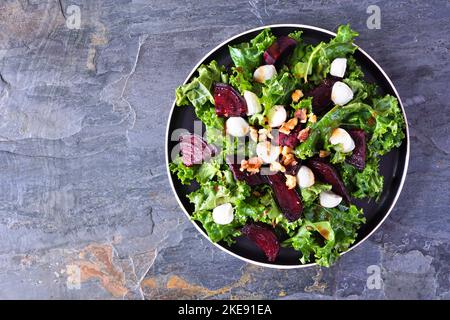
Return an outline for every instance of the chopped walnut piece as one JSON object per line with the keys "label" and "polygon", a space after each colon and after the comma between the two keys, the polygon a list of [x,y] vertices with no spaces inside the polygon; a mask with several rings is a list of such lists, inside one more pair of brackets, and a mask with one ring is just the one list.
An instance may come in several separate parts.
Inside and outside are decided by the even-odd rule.
{"label": "chopped walnut piece", "polygon": [[284,157],[285,156],[289,154],[293,153],[293,149],[291,147],[287,146],[283,146],[282,149],[281,153]]}
{"label": "chopped walnut piece", "polygon": [[262,142],[267,140],[267,138],[273,139],[273,135],[272,135],[270,130],[264,129],[259,129],[258,134],[259,132],[259,142]]}
{"label": "chopped walnut piece", "polygon": [[286,134],[289,134],[291,130],[293,130],[298,123],[298,119],[297,118],[293,118],[288,121],[282,124],[280,128],[279,127],[279,132]]}
{"label": "chopped walnut piece", "polygon": [[295,165],[297,164],[297,162],[293,154],[288,154],[284,156],[283,155],[282,162],[284,166]]}
{"label": "chopped walnut piece", "polygon": [[299,133],[297,137],[298,138],[300,142],[304,142],[309,136],[310,130],[309,126],[308,128],[302,129]]}
{"label": "chopped walnut piece", "polygon": [[261,195],[261,193],[257,191],[253,191],[252,194],[256,197],[260,197]]}
{"label": "chopped walnut piece", "polygon": [[254,142],[258,142],[258,130],[253,127],[250,127],[250,137]]}
{"label": "chopped walnut piece", "polygon": [[291,175],[285,174],[286,180],[286,187],[287,185],[288,189],[292,189],[296,187],[297,180],[295,176]]}
{"label": "chopped walnut piece", "polygon": [[292,98],[293,102],[297,103],[304,95],[302,91],[298,89],[296,90],[292,93],[291,98]]}
{"label": "chopped walnut piece", "polygon": [[244,160],[241,161],[240,170],[241,172],[242,170],[242,172],[246,170],[248,166],[248,161],[244,159]]}
{"label": "chopped walnut piece", "polygon": [[267,138],[268,130],[266,129],[260,129],[258,132],[259,135],[258,140],[259,142],[263,142],[267,140]]}
{"label": "chopped walnut piece", "polygon": [[262,159],[261,159],[258,157],[252,157],[254,158],[250,158],[247,160],[242,160],[241,162],[240,171],[242,171],[247,170],[249,173],[254,174],[259,172],[261,167],[263,163]]}
{"label": "chopped walnut piece", "polygon": [[320,150],[319,152],[319,156],[320,158],[324,158],[330,155],[330,152],[325,150]]}
{"label": "chopped walnut piece", "polygon": [[283,146],[281,153],[283,156],[281,161],[284,166],[295,165],[297,164],[297,162],[294,155],[293,154],[293,149],[287,146]]}
{"label": "chopped walnut piece", "polygon": [[269,167],[270,171],[277,172],[279,171],[284,172],[286,171],[285,167],[278,162],[272,162]]}
{"label": "chopped walnut piece", "polygon": [[294,116],[300,120],[300,123],[306,123],[307,121],[307,110],[303,108],[295,111]]}
{"label": "chopped walnut piece", "polygon": [[286,125],[285,127],[286,123],[284,123],[280,126],[279,131],[279,132],[287,135],[289,134],[291,130],[287,129]]}

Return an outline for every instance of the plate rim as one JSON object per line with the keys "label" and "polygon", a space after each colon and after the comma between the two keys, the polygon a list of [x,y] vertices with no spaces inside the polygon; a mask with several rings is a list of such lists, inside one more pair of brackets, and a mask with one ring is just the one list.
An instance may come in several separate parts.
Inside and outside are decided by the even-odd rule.
{"label": "plate rim", "polygon": [[[276,264],[260,262],[247,258],[235,253],[219,244],[212,241],[209,237],[191,217],[182,203],[174,186],[169,166],[170,161],[169,156],[169,134],[170,124],[176,105],[176,99],[174,99],[167,121],[166,127],[165,144],[165,164],[169,182],[172,190],[179,206],[192,224],[207,240],[215,246],[228,254],[245,262],[264,267],[275,269],[297,269],[317,266],[316,262],[304,264],[292,265]],[[382,74],[390,86],[399,102],[405,122],[406,153],[403,173],[401,179],[397,192],[385,215],[372,230],[363,238],[344,252],[340,253],[341,256],[353,250],[363,243],[377,231],[388,217],[395,206],[403,189],[406,178],[409,165],[410,151],[410,139],[408,122],[405,110],[399,94],[392,81],[381,66],[365,51],[361,47],[357,46],[357,50],[361,52]],[[215,52],[235,39],[244,35],[250,33],[268,28],[289,27],[308,29],[321,32],[336,37],[336,33],[329,30],[314,26],[303,24],[294,24],[288,23],[286,24],[273,24],[261,26],[244,31],[229,38],[217,45],[203,56],[188,74],[182,84],[186,84],[202,63]]]}

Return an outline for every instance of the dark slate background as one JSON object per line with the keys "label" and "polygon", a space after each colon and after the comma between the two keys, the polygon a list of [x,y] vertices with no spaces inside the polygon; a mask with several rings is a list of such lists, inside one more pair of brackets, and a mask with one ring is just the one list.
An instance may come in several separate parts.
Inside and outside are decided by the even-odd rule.
{"label": "dark slate background", "polygon": [[[0,298],[129,299],[182,298],[272,298],[277,299],[402,298],[450,299],[450,215],[449,185],[450,179],[449,100],[450,6],[448,1],[236,1],[114,0],[80,1],[2,0],[0,7]],[[411,129],[411,161],[405,187],[393,212],[376,234],[329,269],[311,268],[287,271],[270,270],[246,264],[223,253],[198,234],[179,208],[168,184],[164,162],[164,133],[174,91],[201,57],[216,45],[235,34],[264,24],[283,23],[309,24],[333,30],[347,21],[361,34],[358,43],[382,65],[396,85],[405,105]],[[72,31],[66,27],[67,7],[73,3],[81,7],[81,29]],[[377,4],[381,10],[381,30],[369,30],[366,25],[368,5]],[[381,289],[370,289],[366,286],[369,265],[379,266],[383,281]]]}

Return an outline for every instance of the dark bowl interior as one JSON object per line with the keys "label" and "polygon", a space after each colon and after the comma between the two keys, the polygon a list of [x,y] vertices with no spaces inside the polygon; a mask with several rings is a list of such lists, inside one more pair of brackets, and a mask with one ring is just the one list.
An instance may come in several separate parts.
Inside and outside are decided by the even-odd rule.
{"label": "dark bowl interior", "polygon": [[[406,169],[407,155],[407,141],[405,140],[401,147],[392,151],[381,159],[380,168],[385,180],[384,190],[378,202],[354,200],[355,205],[363,208],[367,222],[360,228],[357,239],[353,246],[357,244],[375,229],[382,221],[395,201],[396,195],[400,192],[402,176]],[[381,93],[394,95],[400,100],[395,91],[381,71],[372,62],[365,54],[358,50],[353,55],[364,71],[366,80],[378,84]],[[170,140],[171,133],[178,128],[184,128],[193,132],[193,123],[196,118],[193,108],[185,107],[180,108],[176,107],[173,111],[169,124],[167,150],[168,154],[178,142]],[[244,237],[239,237],[234,245],[229,246],[225,243],[218,243],[224,248],[242,257],[256,262],[268,264],[266,258],[260,249]],[[262,30],[257,30],[242,35],[228,42],[204,58],[201,63],[208,63],[212,60],[217,60],[219,64],[229,66],[232,62],[228,52],[228,45],[248,41],[257,35]],[[303,30],[303,37],[306,43],[316,44],[322,41],[328,41],[332,36],[321,31],[305,28],[290,26],[280,26],[271,28],[276,36],[286,35],[296,30]],[[181,185],[176,176],[171,175],[175,191],[186,212],[192,213],[194,208],[185,196],[197,187]],[[278,257],[273,264],[287,266],[299,266],[300,253],[290,248],[282,248]],[[197,224],[201,227],[200,223],[192,221]]]}

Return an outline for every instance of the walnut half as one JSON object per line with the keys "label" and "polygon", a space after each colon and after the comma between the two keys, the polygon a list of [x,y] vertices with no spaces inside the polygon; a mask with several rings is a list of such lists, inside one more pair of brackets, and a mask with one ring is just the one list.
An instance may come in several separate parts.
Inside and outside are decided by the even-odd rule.
{"label": "walnut half", "polygon": [[282,162],[284,166],[295,165],[297,164],[297,162],[293,154],[286,154],[288,155],[283,155]]}
{"label": "walnut half", "polygon": [[289,134],[291,130],[293,130],[296,126],[298,124],[298,120],[297,118],[293,118],[288,121],[282,124],[280,128],[279,127],[279,132],[286,134]]}
{"label": "walnut half", "polygon": [[322,158],[328,157],[330,154],[330,152],[325,150],[320,150],[319,153],[319,157]]}
{"label": "walnut half", "polygon": [[287,185],[288,189],[292,189],[296,187],[297,180],[295,176],[291,175],[285,174],[286,180],[286,187]]}
{"label": "walnut half", "polygon": [[254,158],[250,158],[247,160],[242,160],[241,162],[240,171],[242,171],[247,170],[249,173],[254,174],[259,172],[261,167],[263,163],[262,159],[261,159],[258,157],[252,157]]}
{"label": "walnut half", "polygon": [[291,98],[292,98],[293,102],[297,103],[304,95],[302,91],[298,89],[296,90],[292,93]]}
{"label": "walnut half", "polygon": [[272,162],[269,167],[270,171],[276,172],[281,171],[279,172],[284,172],[286,171],[285,167],[278,162]]}
{"label": "walnut half", "polygon": [[258,130],[253,127],[250,127],[250,137],[254,142],[258,142]]}
{"label": "walnut half", "polygon": [[299,119],[301,123],[306,123],[307,121],[307,110],[303,108],[295,111],[294,116]]}
{"label": "walnut half", "polygon": [[302,129],[299,133],[297,137],[298,138],[300,142],[304,142],[309,136],[310,130],[309,126],[308,128]]}

